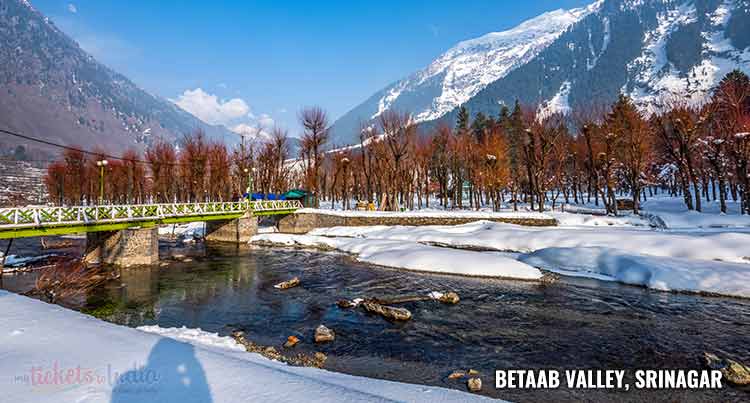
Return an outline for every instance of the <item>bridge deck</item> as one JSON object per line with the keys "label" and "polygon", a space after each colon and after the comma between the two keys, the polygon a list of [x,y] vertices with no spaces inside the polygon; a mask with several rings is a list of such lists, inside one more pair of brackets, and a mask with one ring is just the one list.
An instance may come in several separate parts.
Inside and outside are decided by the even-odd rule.
{"label": "bridge deck", "polygon": [[0,239],[40,236],[71,234],[75,233],[119,230],[136,226],[145,227],[184,222],[223,220],[239,218],[246,214],[256,216],[290,214],[302,207],[300,201],[256,201],[150,204],[128,205],[73,206],[69,207],[34,207],[0,208]]}

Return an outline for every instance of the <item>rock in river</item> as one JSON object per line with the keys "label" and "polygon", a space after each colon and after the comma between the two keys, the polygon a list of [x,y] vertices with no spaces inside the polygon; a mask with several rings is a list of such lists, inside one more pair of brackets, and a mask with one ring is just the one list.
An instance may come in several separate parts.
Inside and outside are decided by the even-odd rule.
{"label": "rock in river", "polygon": [[298,345],[299,340],[300,339],[295,336],[289,336],[287,340],[284,345],[285,348],[289,348],[294,347],[297,343]]}
{"label": "rock in river", "polygon": [[291,279],[280,283],[275,285],[274,287],[278,289],[287,289],[295,287],[299,285],[300,281],[298,277],[295,277]]}
{"label": "rock in river", "polygon": [[410,319],[412,315],[410,311],[404,308],[399,308],[382,305],[374,302],[366,301],[362,303],[363,308],[368,312],[378,314],[388,319],[403,321]]}
{"label": "rock in river", "polygon": [[318,363],[319,361],[320,366],[327,360],[327,356],[323,353],[321,352],[317,352],[314,354],[314,358]]}
{"label": "rock in river", "polygon": [[466,376],[466,373],[462,371],[453,371],[448,377],[448,379],[457,379],[462,378]]}
{"label": "rock in river", "polygon": [[741,385],[746,385],[750,384],[750,367],[730,359],[726,358],[720,358],[715,354],[704,352],[704,359],[708,367],[712,369],[721,371],[724,379],[734,384]]}
{"label": "rock in river", "polygon": [[469,378],[467,382],[467,386],[469,391],[473,392],[477,392],[481,391],[482,387],[482,382],[480,378]]}
{"label": "rock in river", "polygon": [[316,343],[320,343],[324,342],[333,341],[335,338],[335,334],[332,330],[321,324],[321,325],[316,328],[315,333],[314,339]]}
{"label": "rock in river", "polygon": [[438,300],[443,303],[450,304],[457,304],[460,300],[460,299],[457,293],[453,292],[448,292],[439,297]]}

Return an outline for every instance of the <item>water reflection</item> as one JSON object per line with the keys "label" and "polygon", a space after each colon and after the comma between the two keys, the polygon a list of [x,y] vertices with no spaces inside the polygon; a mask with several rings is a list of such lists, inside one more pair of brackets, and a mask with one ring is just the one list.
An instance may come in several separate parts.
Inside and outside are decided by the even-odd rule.
{"label": "water reflection", "polygon": [[[505,368],[677,368],[700,369],[702,351],[716,351],[750,363],[750,301],[667,293],[585,279],[565,279],[549,288],[534,283],[420,274],[363,265],[343,255],[302,251],[198,246],[182,248],[170,244],[162,250],[162,261],[171,261],[169,256],[184,255],[193,261],[173,261],[164,267],[123,272],[120,280],[98,290],[89,299],[85,309],[108,320],[131,326],[158,324],[163,327],[192,327],[227,335],[234,330],[244,330],[248,338],[260,344],[280,346],[290,334],[303,340],[295,349],[304,352],[321,351],[328,354],[327,369],[371,377],[465,389],[465,384],[446,379],[452,370],[473,368],[480,371],[485,384],[492,386],[494,369]],[[336,299],[423,294],[436,290],[455,290],[461,297],[461,302],[453,307],[426,300],[402,305],[413,312],[414,319],[405,323],[392,323],[358,310],[341,310],[335,306]],[[484,394],[519,401],[610,401],[612,391],[498,391],[485,386]],[[727,401],[747,399],[747,389],[727,388],[717,391],[631,391],[628,400]],[[319,347],[312,343],[314,328],[322,323],[336,331],[336,341]],[[303,285],[283,292],[273,288],[273,284],[298,276]]]}

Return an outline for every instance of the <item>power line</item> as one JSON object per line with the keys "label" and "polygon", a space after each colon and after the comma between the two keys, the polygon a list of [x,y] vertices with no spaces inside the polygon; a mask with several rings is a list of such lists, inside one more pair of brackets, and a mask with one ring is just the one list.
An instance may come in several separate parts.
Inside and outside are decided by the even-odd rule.
{"label": "power line", "polygon": [[27,140],[37,142],[43,144],[68,150],[82,153],[94,156],[108,158],[118,160],[141,163],[150,164],[148,161],[135,159],[126,159],[112,155],[104,153],[94,152],[74,147],[59,144],[45,140],[36,138],[18,133],[17,133],[3,129],[0,129],[0,132],[13,136]]}
{"label": "power line", "polygon": [[[153,165],[149,161],[137,159],[128,159],[104,153],[90,151],[74,147],[64,145],[41,139],[10,131],[4,129],[0,129],[0,132],[8,135],[43,144],[89,155],[127,162],[142,163],[140,164]],[[161,165],[177,166],[188,165],[190,164],[174,163],[161,163]],[[44,161],[40,160],[39,162],[48,162],[46,163],[58,162],[53,160]]]}
{"label": "power line", "polygon": [[[136,159],[128,159],[101,152],[96,152],[70,146],[60,144],[26,135],[3,129],[0,128],[0,132],[8,135],[43,144],[89,155],[99,158],[103,157],[109,159],[143,164],[151,166],[152,165],[156,165],[146,160]],[[193,167],[194,164],[181,163],[177,162],[171,163],[163,162],[159,162],[158,165],[167,166],[172,166],[177,167],[182,166]],[[59,162],[59,160],[34,160],[33,162],[51,164],[52,163]],[[249,158],[249,155],[242,158],[244,160]],[[22,162],[32,162],[32,160],[31,160]],[[10,160],[5,161],[12,162]]]}

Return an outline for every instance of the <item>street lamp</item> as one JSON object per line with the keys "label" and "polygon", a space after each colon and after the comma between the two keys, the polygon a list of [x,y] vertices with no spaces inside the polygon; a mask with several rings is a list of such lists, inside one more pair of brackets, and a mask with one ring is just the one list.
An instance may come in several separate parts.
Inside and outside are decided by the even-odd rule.
{"label": "street lamp", "polygon": [[244,167],[244,171],[247,175],[247,179],[248,183],[246,190],[247,195],[248,193],[248,198],[251,202],[252,200],[252,191],[253,183],[252,174],[256,173],[256,168],[254,167],[250,169]]}
{"label": "street lamp", "polygon": [[108,165],[108,161],[105,159],[101,160],[96,161],[96,165],[100,167],[100,183],[99,200],[99,204],[103,204],[104,182],[104,170],[107,165]]}

